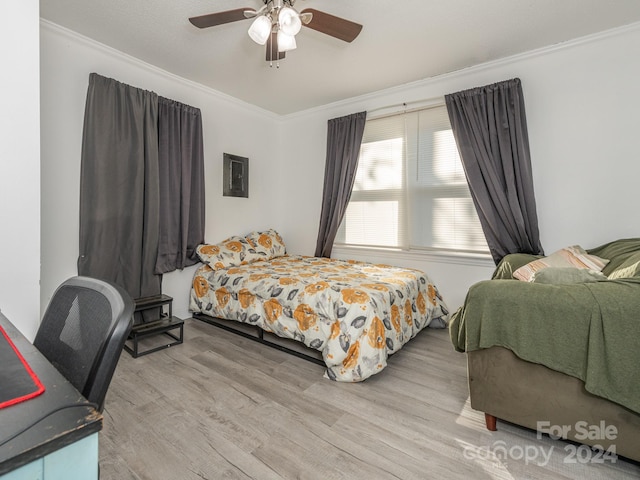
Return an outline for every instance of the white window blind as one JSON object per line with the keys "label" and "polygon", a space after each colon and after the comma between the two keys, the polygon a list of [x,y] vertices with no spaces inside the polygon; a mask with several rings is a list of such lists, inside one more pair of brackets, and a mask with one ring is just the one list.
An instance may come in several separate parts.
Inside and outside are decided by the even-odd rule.
{"label": "white window blind", "polygon": [[357,173],[351,199],[336,239],[337,244],[410,249],[431,249],[476,252],[489,252],[470,194],[445,107],[438,106],[422,110],[367,121],[363,137]]}

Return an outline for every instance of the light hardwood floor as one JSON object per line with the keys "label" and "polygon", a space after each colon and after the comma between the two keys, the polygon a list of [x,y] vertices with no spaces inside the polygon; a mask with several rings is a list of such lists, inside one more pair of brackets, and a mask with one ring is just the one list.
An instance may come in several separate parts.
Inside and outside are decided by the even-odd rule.
{"label": "light hardwood floor", "polygon": [[534,432],[499,421],[497,433],[485,430],[483,415],[469,408],[465,356],[453,350],[446,330],[426,329],[390,359],[387,369],[359,384],[336,383],[323,378],[323,367],[232,334],[190,318],[185,323],[185,343],[135,359],[123,352],[106,400],[104,428],[100,435],[101,480],[302,479],[367,479],[640,479],[640,465],[623,460],[600,463],[590,451],[581,451],[581,457],[571,455],[571,444],[546,438],[538,439]]}

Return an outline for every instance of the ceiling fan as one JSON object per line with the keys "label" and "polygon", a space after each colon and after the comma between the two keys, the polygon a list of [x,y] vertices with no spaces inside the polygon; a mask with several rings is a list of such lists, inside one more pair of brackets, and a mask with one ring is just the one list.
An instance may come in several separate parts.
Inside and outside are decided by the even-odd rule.
{"label": "ceiling fan", "polygon": [[359,24],[315,9],[308,8],[298,12],[293,7],[295,0],[262,0],[264,4],[260,9],[246,8],[241,8],[189,18],[190,23],[199,28],[206,28],[251,18],[255,18],[247,33],[257,44],[266,45],[266,60],[271,63],[275,60],[277,62],[285,57],[285,53],[296,48],[295,36],[300,30],[303,25],[325,34],[350,43],[358,36],[363,27]]}

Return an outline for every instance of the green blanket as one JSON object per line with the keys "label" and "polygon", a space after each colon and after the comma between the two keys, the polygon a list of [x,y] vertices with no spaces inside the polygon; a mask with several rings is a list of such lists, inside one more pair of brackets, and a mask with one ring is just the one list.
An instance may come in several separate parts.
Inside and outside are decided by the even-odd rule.
{"label": "green blanket", "polygon": [[[470,288],[463,306],[452,317],[450,324],[451,339],[456,350],[463,352],[496,346],[507,347],[523,360],[544,365],[549,368],[582,379],[587,391],[622,405],[640,414],[640,276],[625,279],[566,285],[553,285],[498,279],[480,282]],[[495,278],[508,277],[512,267],[498,268]],[[523,256],[517,260],[526,263],[529,259]]]}

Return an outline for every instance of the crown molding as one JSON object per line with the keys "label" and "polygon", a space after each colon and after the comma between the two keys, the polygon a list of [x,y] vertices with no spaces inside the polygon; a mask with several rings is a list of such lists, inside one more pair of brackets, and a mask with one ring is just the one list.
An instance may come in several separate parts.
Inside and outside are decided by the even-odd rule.
{"label": "crown molding", "polygon": [[41,18],[40,24],[42,28],[88,46],[137,67],[167,78],[191,88],[212,96],[231,105],[280,123],[303,117],[313,116],[341,109],[353,108],[362,110],[362,105],[376,105],[372,108],[379,109],[375,101],[391,96],[396,96],[414,89],[432,85],[436,83],[454,80],[459,77],[488,70],[506,66],[525,60],[613,37],[640,30],[640,22],[638,22],[592,34],[484,63],[469,66],[450,72],[402,84],[377,91],[284,115],[277,114],[193,81],[184,78],[174,74],[66,28],[45,19]]}
{"label": "crown molding", "polygon": [[244,101],[193,81],[184,78],[143,61],[137,58],[64,27],[45,19],[40,18],[40,28],[88,47],[99,51],[104,54],[125,62],[137,68],[140,68],[151,73],[181,84],[188,88],[200,91],[200,92],[213,97],[230,105],[267,118],[274,121],[279,121],[282,116],[273,112],[266,110]]}
{"label": "crown molding", "polygon": [[[281,116],[281,120],[286,121],[302,117],[313,116],[327,112],[342,109],[349,111],[363,111],[363,105],[373,105],[374,110],[382,110],[388,108],[384,106],[379,107],[376,101],[383,98],[397,96],[411,90],[443,82],[454,80],[462,76],[506,66],[526,60],[556,52],[573,48],[586,44],[640,30],[640,21],[631,24],[576,38],[525,52],[478,64],[472,65],[450,72],[398,85],[366,94],[342,100]],[[434,99],[427,99],[426,101],[434,101]]]}

